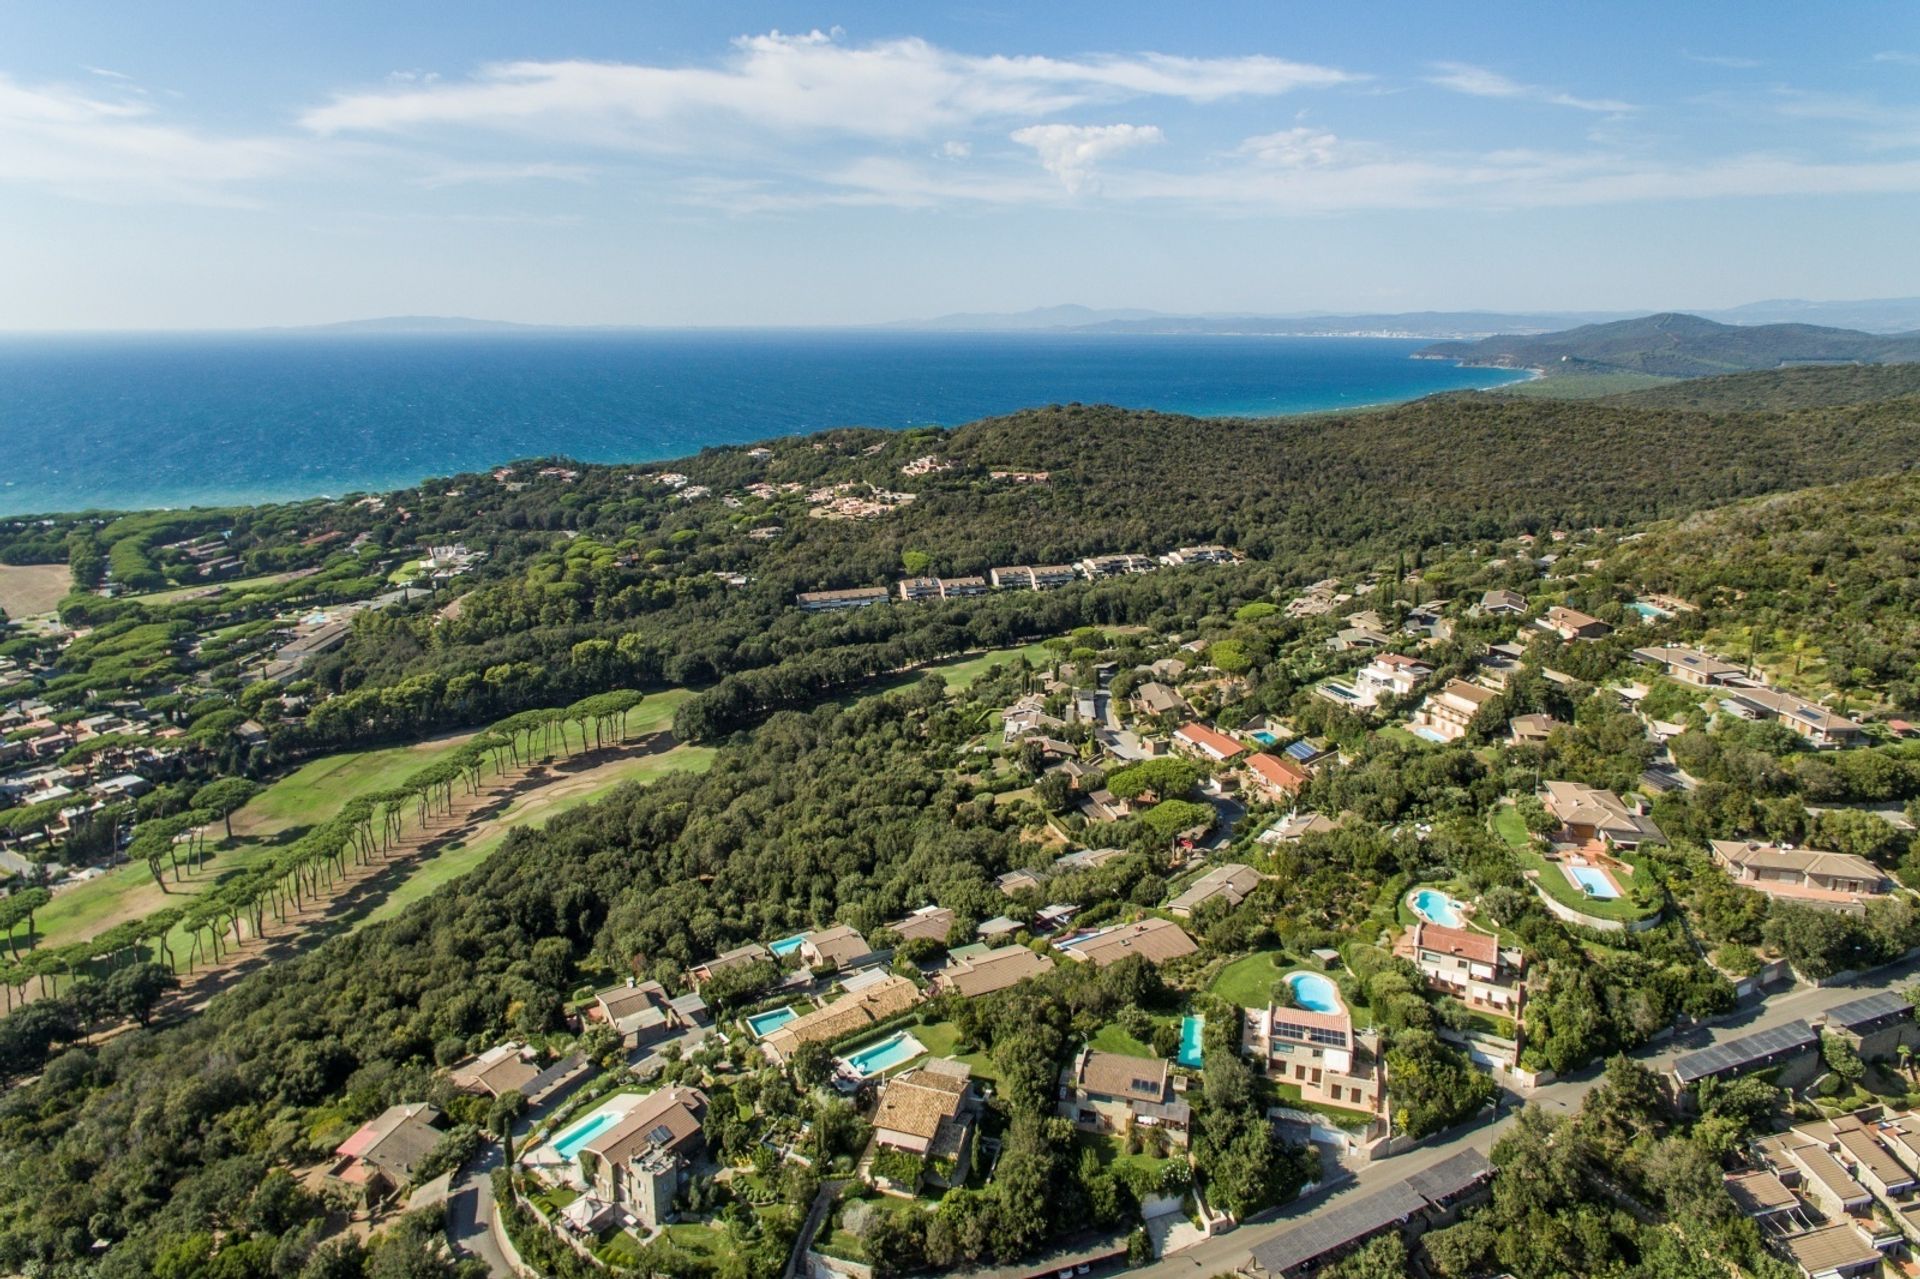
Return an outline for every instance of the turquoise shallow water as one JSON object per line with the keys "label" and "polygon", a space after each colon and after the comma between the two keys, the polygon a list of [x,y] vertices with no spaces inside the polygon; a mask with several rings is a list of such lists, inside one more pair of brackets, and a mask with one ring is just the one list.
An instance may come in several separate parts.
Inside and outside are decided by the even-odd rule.
{"label": "turquoise shallow water", "polygon": [[1053,402],[1109,403],[1210,416],[1276,415],[1402,400],[1442,391],[1503,384],[1524,375],[1407,358],[1420,341],[1379,339],[804,332],[609,332],[496,335],[11,337],[0,340],[0,513],[270,500],[401,487],[431,475],[477,470],[517,458],[562,454],[586,461],[641,461],[686,455],[706,447],[842,426],[950,425]]}

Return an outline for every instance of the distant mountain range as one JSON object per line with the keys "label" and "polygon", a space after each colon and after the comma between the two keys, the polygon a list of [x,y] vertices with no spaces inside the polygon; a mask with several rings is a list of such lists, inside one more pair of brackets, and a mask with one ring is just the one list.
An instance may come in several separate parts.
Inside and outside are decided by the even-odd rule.
{"label": "distant mountain range", "polygon": [[[1141,309],[1099,309],[1068,303],[1018,312],[959,313],[855,328],[935,332],[1073,333],[1143,335],[1380,336],[1456,339],[1545,334],[1642,317],[1642,312],[1564,311],[1560,312],[1438,311],[1329,314],[1325,313],[1184,315]],[[1920,297],[1854,301],[1776,300],[1690,314],[1729,325],[1822,324],[1880,335],[1920,331]],[[268,332],[302,334],[463,334],[556,331],[598,331],[659,326],[556,326],[449,316],[408,315],[262,330]]]}
{"label": "distant mountain range", "polygon": [[1680,378],[1690,378],[1810,363],[1899,363],[1920,361],[1920,333],[1888,335],[1804,324],[1731,325],[1694,315],[1668,313],[1590,325],[1547,334],[1506,334],[1475,341],[1441,341],[1416,352],[1416,357],[1457,360],[1470,365],[1539,369],[1551,373],[1630,372]]}
{"label": "distant mountain range", "polygon": [[[1189,315],[1137,310],[1105,310],[1069,305],[1006,313],[964,313],[900,322],[885,327],[929,331],[1298,336],[1378,336],[1458,338],[1551,333],[1581,326],[1633,319],[1646,313],[1632,311],[1507,312],[1483,311],[1430,311],[1374,313],[1248,313]],[[1820,323],[1879,333],[1899,333],[1920,329],[1920,297],[1872,300],[1820,302],[1789,300],[1757,302],[1730,309],[1697,311],[1698,316],[1733,325]]]}

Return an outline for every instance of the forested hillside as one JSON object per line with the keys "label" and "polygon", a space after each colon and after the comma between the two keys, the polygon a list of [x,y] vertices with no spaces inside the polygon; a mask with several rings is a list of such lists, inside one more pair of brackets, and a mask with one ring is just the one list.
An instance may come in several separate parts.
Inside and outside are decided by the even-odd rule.
{"label": "forested hillside", "polygon": [[[922,659],[1086,624],[1148,620],[1164,610],[1189,611],[1220,586],[1217,574],[1155,575],[1069,589],[821,619],[792,609],[796,590],[891,583],[910,562],[938,574],[982,573],[996,564],[1060,562],[1109,550],[1153,553],[1186,543],[1220,540],[1251,557],[1236,585],[1250,594],[1368,567],[1456,540],[1657,518],[1758,494],[1904,467],[1920,420],[1920,402],[1903,401],[1737,418],[1483,396],[1440,397],[1382,414],[1268,423],[1207,421],[1097,407],[1059,406],[941,433],[837,433],[827,453],[784,445],[764,464],[737,450],[714,450],[677,467],[715,492],[792,475],[912,490],[918,500],[872,521],[799,520],[790,506],[644,502],[617,473],[590,472],[556,504],[552,491],[411,498],[427,527],[487,541],[500,568],[522,566],[465,596],[457,619],[386,615],[363,622],[345,651],[316,668],[320,683],[350,695],[322,705],[294,741],[344,745],[371,727],[388,734],[567,701],[608,684],[697,683],[794,662],[793,684],[806,693]],[[955,468],[907,481],[898,470],[908,459],[936,452]],[[532,553],[531,527],[559,525],[581,534],[575,541]],[[987,473],[1006,468],[1047,471],[1047,484],[994,484]],[[750,540],[747,528],[784,520],[772,541]],[[744,572],[747,585],[726,590],[711,574]],[[398,709],[382,690],[405,684],[413,690]]]}
{"label": "forested hillside", "polygon": [[1459,359],[1467,363],[1542,369],[1550,374],[1615,370],[1674,377],[1701,377],[1808,362],[1900,362],[1920,359],[1920,336],[1867,334],[1858,331],[1801,324],[1728,325],[1685,314],[1662,314],[1573,328],[1556,334],[1493,337],[1473,342],[1443,342],[1421,349],[1420,356]]}
{"label": "forested hillside", "polygon": [[1733,374],[1721,377],[1693,379],[1612,396],[1607,403],[1633,408],[1745,413],[1829,407],[1920,396],[1920,363],[1819,365]]}
{"label": "forested hillside", "polygon": [[1860,694],[1868,688],[1883,689],[1901,707],[1920,707],[1920,685],[1913,672],[1920,655],[1920,478],[1910,473],[1787,493],[1727,506],[1659,526],[1621,548],[1607,561],[1611,571],[1698,604],[1719,648],[1746,657],[1750,652],[1787,682]]}
{"label": "forested hillside", "polygon": [[[1285,809],[1250,792],[1218,852],[1261,868],[1252,893],[1180,916],[1195,950],[1157,967],[1138,954],[1106,969],[1071,959],[989,998],[929,993],[913,1025],[991,1078],[999,1162],[906,1224],[859,1241],[883,1271],[1013,1260],[1061,1229],[1131,1222],[1147,1184],[1050,1122],[1058,1071],[1084,1041],[1166,1057],[1198,1015],[1211,1039],[1195,1080],[1190,1170],[1216,1205],[1252,1213],[1312,1177],[1314,1157],[1267,1126],[1267,1107],[1297,1100],[1239,1057],[1236,1007],[1267,1007],[1278,974],[1317,955],[1379,1039],[1394,1131],[1420,1137],[1474,1115],[1493,1089],[1453,1044],[1475,1025],[1509,1035],[1528,1067],[1573,1071],[1732,1004],[1735,980],[1782,956],[1814,976],[1884,960],[1920,939],[1920,918],[1900,899],[1850,917],[1772,903],[1713,868],[1709,840],[1749,836],[1828,845],[1920,882],[1920,854],[1889,820],[1829,805],[1920,798],[1920,760],[1883,719],[1914,706],[1920,481],[1908,475],[1920,398],[1764,412],[1699,412],[1463,395],[1346,418],[1227,424],[1068,404],[947,431],[845,432],[646,467],[515,467],[258,521],[261,551],[355,539],[308,580],[337,584],[416,547],[459,542],[485,557],[428,598],[358,615],[343,645],[262,699],[231,650],[234,605],[77,595],[66,616],[95,628],[39,680],[67,714],[171,680],[197,688],[182,719],[218,736],[245,712],[272,721],[263,769],[304,751],[483,723],[520,708],[667,682],[692,685],[675,730],[720,744],[711,771],[623,789],[540,830],[515,830],[492,857],[399,915],[267,967],[173,1024],[88,1038],[115,1018],[114,985],[75,978],[0,1021],[0,1270],[61,1279],[366,1279],[450,1275],[433,1230],[391,1219],[371,1255],[345,1236],[338,1206],[304,1184],[354,1128],[396,1103],[432,1100],[457,1122],[445,1139],[467,1151],[513,1111],[455,1092],[443,1068],[506,1040],[595,1055],[627,1087],[625,1056],[572,1019],[601,988],[648,977],[682,993],[691,968],[737,946],[840,923],[891,945],[889,922],[929,902],[954,913],[950,934],[901,946],[893,968],[907,980],[995,916],[1072,903],[1080,927],[1171,915],[1192,840],[1233,812],[1192,788],[1206,764],[1109,781],[1092,728],[1069,711],[1090,681],[1119,703],[1160,677],[1219,730],[1303,740],[1320,762],[1284,804],[1342,819],[1289,844],[1260,845],[1255,830]],[[631,1266],[673,1274],[776,1274],[818,1180],[770,1175],[782,1142],[849,1176],[867,1135],[851,1104],[821,1087],[832,1064],[770,1063],[734,1021],[735,1043],[668,1067],[716,1095],[711,1141],[741,1190],[690,1189],[703,1240],[726,1236],[730,1270],[654,1240]],[[1627,892],[1574,905],[1649,925],[1641,932],[1595,934],[1549,910],[1542,777],[1630,791],[1657,761],[1647,715],[1675,724],[1669,759],[1698,781],[1649,805],[1673,844],[1618,863]],[[1632,651],[1650,641],[1732,647],[1741,636],[1781,680],[1874,702],[1873,736],[1855,750],[1817,753],[1780,724],[1728,723],[1703,692],[1649,676]],[[1245,562],[816,617],[793,607],[793,591],[1205,541],[1234,546]],[[1416,883],[1454,893],[1528,959],[1525,1025],[1454,1006],[1387,947]],[[1341,646],[1345,626],[1422,655],[1434,683],[1474,678],[1495,642],[1524,651],[1464,736],[1437,740],[1407,730],[1418,694],[1385,697],[1371,717],[1325,696],[1369,655]],[[1579,1208],[1593,1274],[1651,1248],[1721,1247],[1606,1208],[1609,1178],[1647,1190],[1666,1183],[1616,1149],[1595,1179],[1555,1186],[1555,1210]],[[936,680],[835,705],[822,696],[931,657],[1047,636],[1048,670],[1021,663],[954,697]],[[1554,1259],[1468,1232],[1458,1274],[1558,1275]],[[1725,392],[1730,403],[1824,399],[1827,383],[1793,372]],[[779,972],[770,961],[703,993],[726,1018],[751,1009]],[[1000,717],[1030,697],[1064,740],[1003,738]],[[1611,634],[1569,642],[1522,619],[1570,606]],[[1338,575],[1353,592],[1316,613],[1289,611],[1307,583]],[[1772,1112],[1771,1087],[1737,1115],[1708,1114],[1728,1142]],[[1058,869],[1057,854],[1076,844],[1124,851],[1096,869]],[[885,501],[863,518],[825,518],[823,491]],[[1086,807],[1107,784],[1141,806],[1116,817]],[[1699,606],[1642,615],[1631,607],[1658,590]],[[1543,740],[1508,741],[1514,715],[1548,718]],[[1164,740],[1179,718],[1134,712],[1133,730]],[[65,529],[75,554],[99,553],[93,519]],[[1478,608],[1486,591],[1518,592],[1518,616]],[[12,545],[46,549],[51,529],[21,525]],[[995,878],[1014,869],[1052,876],[1011,892]],[[1720,1222],[1713,1229],[1757,1251],[1750,1227]],[[1677,1140],[1651,1104],[1634,1121]]]}

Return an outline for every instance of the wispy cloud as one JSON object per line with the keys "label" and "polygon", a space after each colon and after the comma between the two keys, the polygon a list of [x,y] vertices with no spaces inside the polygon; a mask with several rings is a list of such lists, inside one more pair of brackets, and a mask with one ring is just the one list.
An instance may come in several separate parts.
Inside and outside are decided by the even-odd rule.
{"label": "wispy cloud", "polygon": [[1906,105],[1892,105],[1864,95],[1832,93],[1777,86],[1772,92],[1770,102],[1780,116],[1797,120],[1835,123],[1854,126],[1854,141],[1869,148],[1883,150],[1920,146],[1920,108]]}
{"label": "wispy cloud", "polygon": [[130,86],[116,86],[113,97],[56,84],[27,85],[0,74],[0,183],[32,184],[91,199],[153,199],[200,203],[245,204],[252,198],[241,192],[246,183],[286,171],[292,154],[287,145],[270,139],[220,137],[156,119],[153,108]]}
{"label": "wispy cloud", "polygon": [[1540,86],[1523,83],[1486,68],[1459,62],[1434,63],[1434,74],[1426,78],[1428,83],[1455,92],[1477,97],[1521,99],[1587,111],[1617,113],[1635,110],[1634,104],[1612,99],[1587,98]]}
{"label": "wispy cloud", "polygon": [[467,79],[418,82],[339,96],[301,116],[304,127],[318,134],[476,129],[517,132],[596,145],[671,151],[696,145],[717,126],[728,124],[786,135],[811,133],[886,139],[937,136],[998,120],[1044,117],[1091,104],[1162,97],[1204,104],[1238,96],[1267,96],[1348,83],[1361,77],[1343,70],[1260,55],[1221,58],[1104,54],[1068,59],[1033,56],[975,56],[948,50],[916,37],[856,45],[815,30],[799,36],[776,32],[736,39],[728,57],[718,66],[670,66],[573,60],[489,64]]}
{"label": "wispy cloud", "polygon": [[1920,66],[1920,53],[1902,51],[1888,50],[1875,53],[1871,60],[1876,63]]}
{"label": "wispy cloud", "polygon": [[1011,140],[1035,151],[1042,166],[1059,180],[1069,193],[1080,194],[1095,186],[1095,168],[1103,160],[1120,152],[1163,141],[1164,137],[1159,127],[1128,124],[1089,126],[1061,124],[1043,124],[1023,128],[1011,133]]}
{"label": "wispy cloud", "polygon": [[1684,51],[1683,56],[1689,60],[1700,64],[1738,70],[1749,70],[1758,69],[1766,65],[1762,60],[1745,56],[1722,54],[1704,54]]}
{"label": "wispy cloud", "polygon": [[430,189],[474,184],[543,181],[583,183],[591,180],[594,170],[586,165],[543,162],[528,163],[485,163],[448,165],[422,175],[414,180],[416,185]]}
{"label": "wispy cloud", "polygon": [[1340,140],[1332,133],[1301,126],[1290,129],[1246,138],[1236,149],[1237,154],[1249,157],[1263,164],[1291,167],[1319,166],[1332,163]]}

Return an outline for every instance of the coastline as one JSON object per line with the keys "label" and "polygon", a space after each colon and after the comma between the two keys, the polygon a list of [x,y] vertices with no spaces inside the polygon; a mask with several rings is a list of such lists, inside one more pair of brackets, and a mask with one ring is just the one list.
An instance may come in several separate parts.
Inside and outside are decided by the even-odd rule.
{"label": "coastline", "polygon": [[567,457],[588,464],[631,466],[838,429],[949,429],[1057,403],[1080,402],[1207,419],[1265,422],[1372,411],[1448,392],[1495,389],[1520,378],[1514,370],[1473,370],[1455,359],[1444,372],[1417,373],[1385,335],[1305,342],[1300,335],[1155,335],[946,335],[920,333],[880,339],[682,338],[627,344],[625,339],[524,340],[519,334],[377,342],[364,335],[295,343],[280,335],[235,345],[195,338],[26,344],[55,354],[24,357],[0,343],[0,376],[20,392],[0,414],[0,449],[26,460],[0,479],[0,520],[51,514],[269,505],[388,492],[532,457]]}

